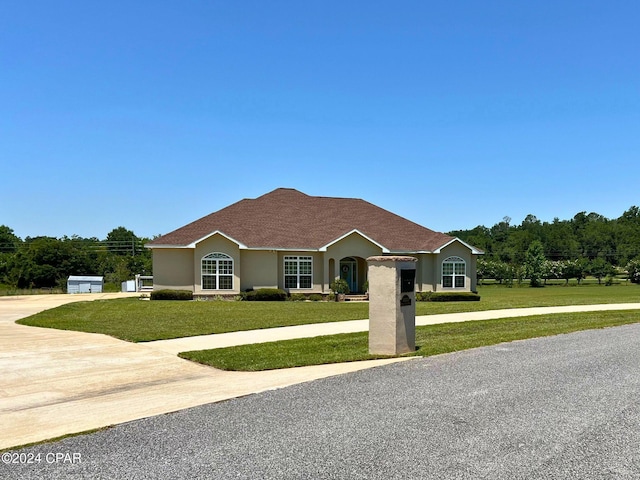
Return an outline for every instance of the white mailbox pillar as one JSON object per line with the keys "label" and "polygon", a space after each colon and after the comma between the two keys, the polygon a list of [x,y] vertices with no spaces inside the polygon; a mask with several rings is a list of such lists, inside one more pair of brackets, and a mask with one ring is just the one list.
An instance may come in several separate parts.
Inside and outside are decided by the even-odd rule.
{"label": "white mailbox pillar", "polygon": [[377,256],[367,258],[368,266],[369,298],[369,352],[373,354],[396,355],[415,351],[415,290],[416,258],[407,256]]}

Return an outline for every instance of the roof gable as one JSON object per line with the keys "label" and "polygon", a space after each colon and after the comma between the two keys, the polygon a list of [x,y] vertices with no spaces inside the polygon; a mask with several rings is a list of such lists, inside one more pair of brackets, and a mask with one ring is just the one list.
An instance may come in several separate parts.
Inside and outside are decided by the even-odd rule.
{"label": "roof gable", "polygon": [[453,237],[426,228],[361,199],[310,196],[293,189],[280,188],[254,199],[244,199],[182,227],[149,243],[149,247],[190,247],[215,232],[223,234],[245,248],[291,249],[320,250],[355,231],[359,234],[390,252],[430,252],[450,242]]}
{"label": "roof gable", "polygon": [[433,251],[433,253],[441,253],[444,248],[456,242],[471,250],[471,253],[479,255],[484,254],[484,251],[478,249],[456,237],[446,243],[442,245]]}
{"label": "roof gable", "polygon": [[388,249],[385,246],[378,243],[374,240],[363,234],[355,228],[354,230],[348,232],[341,236],[333,240],[319,249],[321,251],[326,251],[331,246],[339,242],[349,236],[353,234],[359,235],[361,237],[382,249],[383,253],[389,253]]}

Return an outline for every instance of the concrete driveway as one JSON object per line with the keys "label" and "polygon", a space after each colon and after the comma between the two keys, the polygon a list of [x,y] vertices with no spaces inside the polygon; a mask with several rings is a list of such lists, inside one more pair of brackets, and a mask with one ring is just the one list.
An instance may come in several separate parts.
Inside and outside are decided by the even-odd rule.
{"label": "concrete driveway", "polygon": [[[12,447],[103,427],[210,403],[327,377],[411,359],[393,359],[304,367],[262,372],[225,372],[177,358],[177,352],[240,344],[368,330],[368,321],[364,320],[202,336],[146,343],[129,343],[104,335],[23,326],[15,324],[15,320],[70,302],[109,299],[139,294],[109,294],[47,295],[0,298],[0,449]],[[640,308],[640,304],[617,304],[490,311],[418,317],[416,324],[426,324],[565,312]]]}
{"label": "concrete driveway", "polygon": [[[324,379],[130,422],[88,435],[81,435],[4,454],[0,468],[0,478],[35,480],[44,478],[109,480],[168,479],[355,480],[457,479],[526,480],[572,479],[640,479],[640,349],[640,323],[495,345],[405,362]],[[31,465],[19,459],[35,458]]]}
{"label": "concrete driveway", "polygon": [[23,326],[15,324],[15,320],[70,302],[115,298],[132,294],[83,294],[10,297],[0,297],[0,449],[26,444],[200,405],[393,362],[388,360],[308,367],[258,373],[224,372],[180,359],[173,354],[142,344],[129,343],[104,335]]}

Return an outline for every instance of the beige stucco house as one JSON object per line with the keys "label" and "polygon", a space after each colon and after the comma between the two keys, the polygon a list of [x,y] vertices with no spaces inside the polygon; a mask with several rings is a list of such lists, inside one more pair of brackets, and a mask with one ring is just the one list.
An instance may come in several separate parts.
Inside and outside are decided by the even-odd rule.
{"label": "beige stucco house", "polygon": [[360,199],[310,196],[296,190],[281,188],[254,199],[244,199],[154,240],[147,245],[153,252],[154,289],[184,289],[193,291],[195,295],[231,295],[247,290],[267,287],[283,289],[291,293],[330,293],[330,283],[339,276],[347,281],[352,292],[363,292],[367,276],[366,257],[390,254],[410,255],[417,258],[416,291],[476,291],[476,258],[483,252],[456,238],[426,228]]}

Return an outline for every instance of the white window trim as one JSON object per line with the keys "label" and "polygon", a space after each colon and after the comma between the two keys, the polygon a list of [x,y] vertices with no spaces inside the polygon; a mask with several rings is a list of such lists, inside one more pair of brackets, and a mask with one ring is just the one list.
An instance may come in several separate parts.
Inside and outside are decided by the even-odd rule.
{"label": "white window trim", "polygon": [[[213,252],[202,257],[200,266],[201,280],[201,289],[204,291],[228,291],[233,290],[234,280],[234,273],[235,263],[232,257],[224,253],[218,252]],[[220,273],[220,268],[219,261],[231,261],[231,273]],[[204,273],[204,261],[215,261],[215,273]],[[213,289],[204,287],[204,277],[215,277],[215,284],[217,288]],[[231,277],[231,287],[223,289],[219,288],[220,284],[220,277]]]}
{"label": "white window trim", "polygon": [[[313,256],[284,256],[283,263],[283,286],[288,289],[303,290],[309,290],[313,289]],[[310,263],[311,267],[310,273],[300,274],[300,266],[301,262]],[[286,267],[287,262],[295,262],[296,266],[296,274],[287,274]],[[287,282],[286,281],[287,277],[291,277],[296,276],[296,287],[287,287]],[[300,277],[310,277],[310,287],[301,287]]]}
{"label": "white window trim", "polygon": [[[467,279],[466,280],[467,268],[467,262],[463,258],[456,256],[451,256],[442,261],[441,279],[442,289],[466,289]],[[453,266],[451,275],[446,275],[448,277],[450,276],[452,280],[452,287],[444,287],[444,279],[445,275],[444,271],[444,265],[449,263]],[[460,264],[464,265],[464,274],[456,274],[456,264]],[[463,277],[463,286],[456,286],[456,277]]]}

